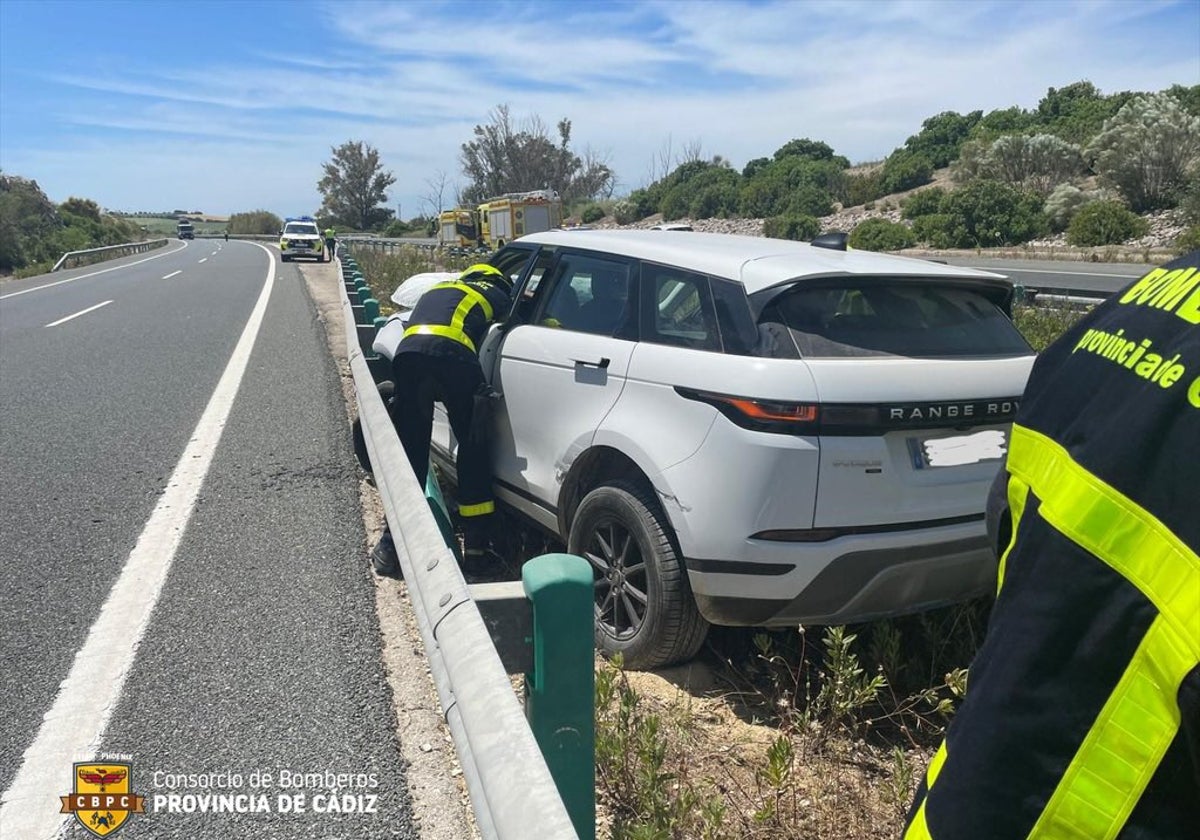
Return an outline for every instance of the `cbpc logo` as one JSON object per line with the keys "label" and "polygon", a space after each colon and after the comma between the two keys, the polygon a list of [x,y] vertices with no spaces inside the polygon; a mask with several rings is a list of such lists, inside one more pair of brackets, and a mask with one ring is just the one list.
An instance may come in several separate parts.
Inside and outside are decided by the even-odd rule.
{"label": "cbpc logo", "polygon": [[132,764],[108,762],[104,763],[74,763],[74,788],[72,794],[60,797],[62,806],[59,813],[72,813],[82,826],[97,837],[106,837],[123,827],[132,813],[144,813],[145,798],[132,793]]}

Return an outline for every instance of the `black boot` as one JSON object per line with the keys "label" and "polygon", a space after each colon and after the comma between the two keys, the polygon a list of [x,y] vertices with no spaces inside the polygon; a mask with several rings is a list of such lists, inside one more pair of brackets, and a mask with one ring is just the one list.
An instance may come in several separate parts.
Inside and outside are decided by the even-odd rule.
{"label": "black boot", "polygon": [[389,530],[385,530],[381,538],[374,548],[371,554],[372,565],[375,572],[381,576],[385,576],[397,578],[402,578],[402,573],[394,543]]}

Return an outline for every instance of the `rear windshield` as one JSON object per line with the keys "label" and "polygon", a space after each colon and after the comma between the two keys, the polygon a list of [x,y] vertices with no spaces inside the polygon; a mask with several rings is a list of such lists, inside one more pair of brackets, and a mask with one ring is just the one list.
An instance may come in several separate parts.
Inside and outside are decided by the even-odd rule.
{"label": "rear windshield", "polygon": [[766,307],[759,319],[763,334],[770,337],[768,355],[818,358],[869,356],[953,357],[1032,354],[1031,348],[1004,312],[978,291],[958,286],[905,282],[874,281],[843,283],[832,287],[796,287],[781,294]]}

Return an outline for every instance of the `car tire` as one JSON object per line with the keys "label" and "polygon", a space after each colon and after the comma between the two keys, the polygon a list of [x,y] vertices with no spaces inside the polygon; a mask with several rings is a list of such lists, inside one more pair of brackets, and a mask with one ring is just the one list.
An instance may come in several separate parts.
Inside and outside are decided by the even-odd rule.
{"label": "car tire", "polygon": [[[352,424],[352,441],[354,453],[361,468],[369,474],[374,474],[365,440],[360,418],[356,418]],[[386,407],[389,405],[394,393],[394,384],[390,379],[378,384],[378,392]]]}
{"label": "car tire", "polygon": [[621,653],[625,667],[639,671],[690,660],[703,644],[709,625],[698,612],[684,565],[655,494],[634,482],[619,481],[593,489],[580,503],[570,529],[568,552],[586,558],[594,569],[595,645],[607,656]]}
{"label": "car tire", "polygon": [[283,254],[281,254],[281,262],[285,263],[290,261],[290,259],[289,255]]}

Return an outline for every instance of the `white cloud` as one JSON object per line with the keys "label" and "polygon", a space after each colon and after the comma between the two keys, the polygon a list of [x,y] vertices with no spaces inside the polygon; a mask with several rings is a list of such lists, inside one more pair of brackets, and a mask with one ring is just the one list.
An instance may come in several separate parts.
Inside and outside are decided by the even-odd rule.
{"label": "white cloud", "polygon": [[[315,184],[331,147],[353,137],[375,145],[398,178],[392,197],[411,216],[437,169],[459,182],[459,148],[498,103],[510,104],[515,120],[536,114],[551,128],[564,115],[573,122],[573,145],[606,153],[625,190],[641,184],[668,135],[678,148],[698,139],[705,154],[722,154],[739,167],[800,135],[821,139],[854,161],[882,158],[936,112],[1035,105],[1047,88],[1088,78],[1104,91],[1151,90],[1200,80],[1200,51],[1195,47],[1200,9],[1194,2],[887,2],[674,2],[576,5],[546,4],[335,3],[322,7],[328,36],[318,47],[274,48],[153,71],[88,68],[44,76],[69,90],[70,106],[50,107],[68,127],[125,132],[131,142],[98,142],[61,135],[53,143],[23,146],[5,129],[4,166],[69,189],[127,209],[154,198],[163,183],[195,192],[171,200],[214,210],[263,206],[284,214],[310,209],[317,200]],[[1155,21],[1165,9],[1195,24],[1191,36]],[[1151,24],[1173,46],[1157,50],[1147,43]]]}

